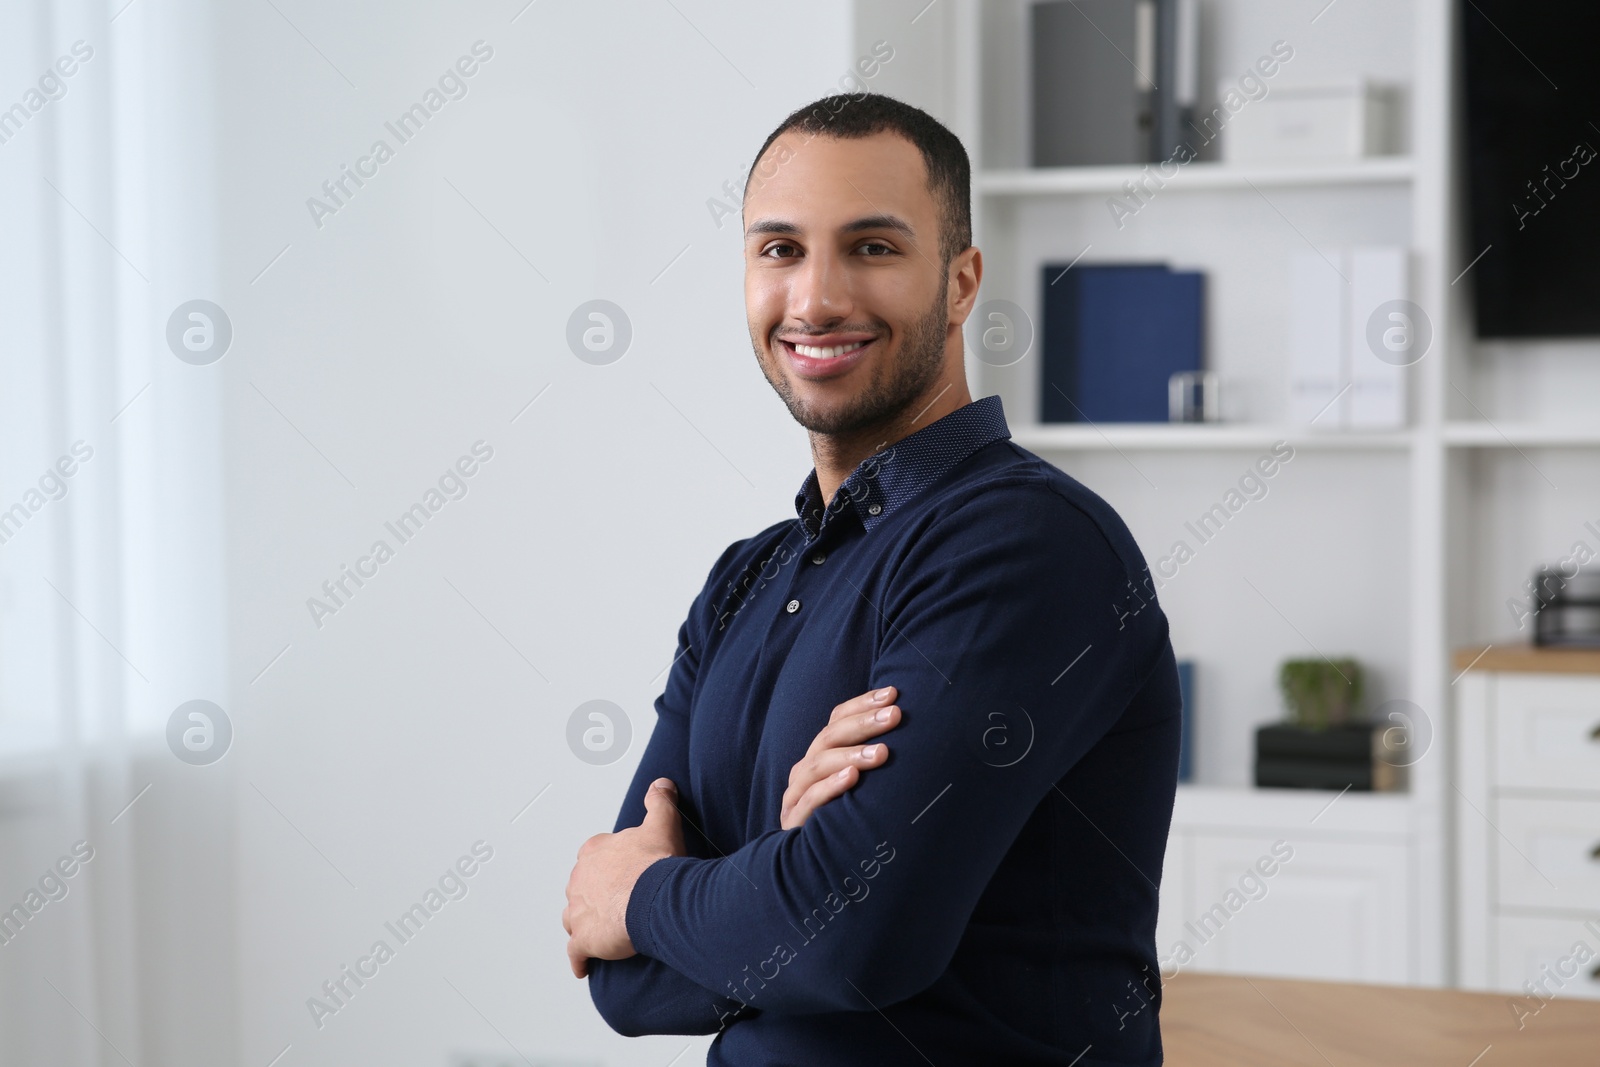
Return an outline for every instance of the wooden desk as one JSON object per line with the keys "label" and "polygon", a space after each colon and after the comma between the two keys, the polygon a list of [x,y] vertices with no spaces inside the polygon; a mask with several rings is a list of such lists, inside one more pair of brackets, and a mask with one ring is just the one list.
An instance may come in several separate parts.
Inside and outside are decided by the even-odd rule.
{"label": "wooden desk", "polygon": [[[1557,999],[1518,1026],[1506,995],[1431,989],[1182,973],[1164,985],[1161,1021],[1167,1066],[1172,1067],[1514,1067],[1593,1067],[1600,1062],[1600,1001]],[[1521,1003],[1530,1010],[1538,1005],[1532,1000]]]}

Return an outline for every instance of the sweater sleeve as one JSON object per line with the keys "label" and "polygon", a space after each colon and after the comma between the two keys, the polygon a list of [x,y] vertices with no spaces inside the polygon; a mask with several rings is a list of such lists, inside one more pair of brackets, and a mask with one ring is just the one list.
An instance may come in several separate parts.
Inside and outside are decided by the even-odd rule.
{"label": "sweater sleeve", "polygon": [[874,608],[881,618],[872,686],[897,685],[904,721],[887,737],[891,757],[850,791],[819,809],[798,829],[768,831],[724,858],[666,857],[647,867],[630,896],[626,922],[634,947],[707,988],[728,988],[753,1007],[788,1013],[874,1010],[910,997],[933,984],[948,967],[980,897],[1022,828],[1057,781],[1111,728],[1150,673],[1166,664],[1167,622],[1155,603],[1140,597],[1130,610],[1130,580],[1144,570],[1137,548],[1122,529],[1117,549],[1096,521],[1054,492],[1035,486],[987,491],[927,528],[890,575]]}
{"label": "sweater sleeve", "polygon": [[[701,1035],[715,1033],[732,1022],[746,1006],[709,990],[662,961],[641,954],[621,960],[590,959],[588,983],[591,998],[604,1021],[623,1037],[663,1034]],[[688,796],[688,713],[703,646],[710,597],[723,563],[734,550],[730,548],[714,569],[678,633],[678,650],[663,693],[655,703],[657,722],[624,799],[613,832],[642,824],[644,814],[643,797],[652,781],[667,776],[680,786],[680,803],[696,824],[702,823]],[[684,842],[692,855],[704,857],[715,853],[709,844],[687,823]]]}

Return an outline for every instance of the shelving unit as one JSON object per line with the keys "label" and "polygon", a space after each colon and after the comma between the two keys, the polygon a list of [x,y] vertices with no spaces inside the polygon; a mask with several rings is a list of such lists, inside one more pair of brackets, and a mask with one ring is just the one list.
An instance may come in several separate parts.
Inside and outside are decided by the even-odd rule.
{"label": "shelving unit", "polygon": [[[973,395],[1000,394],[1017,443],[1057,464],[1108,500],[1128,523],[1151,565],[1278,440],[1293,444],[1295,460],[1159,589],[1178,653],[1197,662],[1197,784],[1182,787],[1174,824],[1174,898],[1164,891],[1163,914],[1211,904],[1192,867],[1194,855],[1227,856],[1276,827],[1312,840],[1329,833],[1328,819],[1295,828],[1301,806],[1325,804],[1332,794],[1301,798],[1248,787],[1252,727],[1280,716],[1274,671],[1283,657],[1354,654],[1368,666],[1376,701],[1399,698],[1423,708],[1433,733],[1432,753],[1412,769],[1409,794],[1357,799],[1363,818],[1334,834],[1353,850],[1363,840],[1404,868],[1397,882],[1351,859],[1348,881],[1308,887],[1308,903],[1326,889],[1360,912],[1376,894],[1402,917],[1380,931],[1398,950],[1323,976],[1448,985],[1453,975],[1448,854],[1449,646],[1476,637],[1450,631],[1446,567],[1461,556],[1460,497],[1472,479],[1452,457],[1504,449],[1506,439],[1451,392],[1471,346],[1461,340],[1464,285],[1452,287],[1469,259],[1456,247],[1452,109],[1453,0],[1343,0],[1337,5],[1259,0],[1201,0],[1201,112],[1210,109],[1219,79],[1286,39],[1296,52],[1275,84],[1322,82],[1358,75],[1403,87],[1405,127],[1398,155],[1325,166],[1233,166],[1203,157],[1168,174],[1132,218],[1116,219],[1106,203],[1147,171],[1139,166],[1032,169],[1027,166],[1028,96],[1027,0],[961,0],[922,13],[923,3],[861,5],[856,16],[859,49],[878,37],[907,41],[886,91],[928,108],[960,134],[974,162],[974,227],[986,268],[979,300],[1008,299],[1037,318],[1043,264],[1161,260],[1207,273],[1207,364],[1224,378],[1224,425],[1040,425],[1038,351],[1008,367],[968,360]],[[1412,249],[1411,298],[1430,314],[1432,348],[1407,374],[1410,423],[1396,430],[1353,432],[1287,424],[1287,266],[1293,250],[1364,244],[1402,244]],[[1595,432],[1501,426],[1510,442],[1600,442]],[[1268,925],[1279,931],[1308,925],[1287,912]]]}
{"label": "shelving unit", "polygon": [[[1208,364],[1224,378],[1224,425],[1040,425],[1037,351],[1007,368],[968,359],[973,395],[1000,394],[1017,443],[1057,464],[1107,499],[1125,519],[1153,567],[1183,535],[1184,522],[1204,512],[1277,440],[1292,443],[1296,458],[1158,589],[1178,653],[1197,661],[1197,784],[1181,787],[1173,835],[1192,859],[1169,853],[1172,870],[1194,872],[1193,855],[1233,856],[1227,841],[1256,840],[1273,827],[1320,837],[1333,815],[1306,826],[1300,808],[1325,801],[1248,788],[1251,727],[1279,715],[1273,672],[1284,656],[1356,654],[1371,670],[1375,701],[1404,698],[1422,710],[1433,736],[1404,796],[1359,799],[1360,820],[1337,824],[1344,840],[1402,852],[1405,876],[1396,882],[1366,879],[1351,861],[1347,903],[1376,893],[1401,914],[1402,955],[1381,957],[1379,980],[1452,985],[1461,974],[1452,929],[1460,891],[1453,878],[1454,794],[1449,773],[1459,688],[1450,649],[1527,640],[1510,608],[1536,565],[1565,558],[1579,540],[1600,556],[1600,426],[1591,399],[1600,393],[1600,342],[1479,341],[1470,322],[1473,267],[1488,250],[1467,246],[1458,151],[1458,0],[1201,0],[1200,111],[1211,108],[1218,85],[1282,39],[1296,50],[1274,86],[1363,76],[1400,87],[1405,130],[1397,155],[1328,166],[1230,166],[1207,157],[1177,168],[1119,227],[1106,202],[1145,174],[1141,166],[1032,169],[1027,166],[1028,96],[1027,0],[874,0],[856,6],[857,53],[886,38],[898,51],[875,88],[924,106],[962,136],[974,164],[974,227],[986,268],[979,300],[1006,299],[1037,317],[1042,264],[1161,260],[1207,273]],[[1406,373],[1411,418],[1400,430],[1355,433],[1287,425],[1287,260],[1292,250],[1366,244],[1404,244],[1411,249],[1411,298],[1430,317],[1432,346]],[[1267,923],[1286,938],[1317,921]]]}

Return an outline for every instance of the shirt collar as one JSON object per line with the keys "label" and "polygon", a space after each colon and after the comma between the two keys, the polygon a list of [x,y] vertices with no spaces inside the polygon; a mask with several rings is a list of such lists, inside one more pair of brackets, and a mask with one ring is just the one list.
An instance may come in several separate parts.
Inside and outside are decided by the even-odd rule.
{"label": "shirt collar", "polygon": [[999,395],[992,395],[975,400],[864,459],[838,489],[831,503],[824,510],[815,467],[808,475],[795,497],[796,512],[809,541],[815,539],[836,512],[852,508],[868,532],[970,455],[990,443],[1011,437]]}

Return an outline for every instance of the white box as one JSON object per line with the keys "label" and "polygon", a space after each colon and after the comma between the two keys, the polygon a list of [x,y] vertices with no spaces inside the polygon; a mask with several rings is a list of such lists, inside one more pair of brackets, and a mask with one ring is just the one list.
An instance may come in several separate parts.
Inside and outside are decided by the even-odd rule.
{"label": "white box", "polygon": [[[1345,253],[1347,285],[1346,370],[1350,384],[1346,413],[1348,426],[1370,428],[1398,428],[1406,423],[1406,366],[1392,361],[1402,357],[1386,353],[1382,358],[1373,347],[1371,320],[1382,311],[1395,309],[1395,302],[1407,299],[1407,250],[1399,246],[1349,248]],[[1380,328],[1389,320],[1381,316]]]}
{"label": "white box", "polygon": [[[1312,249],[1300,249],[1291,254],[1290,271],[1289,422],[1301,425],[1314,425],[1319,429],[1338,429],[1347,424],[1347,377],[1343,364],[1347,315],[1343,282],[1339,270]],[[1336,249],[1332,252],[1336,264],[1342,257]]]}
{"label": "white box", "polygon": [[[1384,154],[1388,149],[1392,110],[1390,97],[1364,81],[1341,84],[1301,87],[1268,88],[1267,95],[1255,100],[1246,99],[1238,111],[1228,116],[1221,139],[1223,160],[1228,163],[1329,162]],[[1222,98],[1226,101],[1228,90],[1238,91],[1230,84],[1224,84]]]}
{"label": "white box", "polygon": [[1321,429],[1400,428],[1407,423],[1407,366],[1379,357],[1372,347],[1369,326],[1374,317],[1407,297],[1407,249],[1393,246],[1296,250],[1290,256],[1289,422]]}

